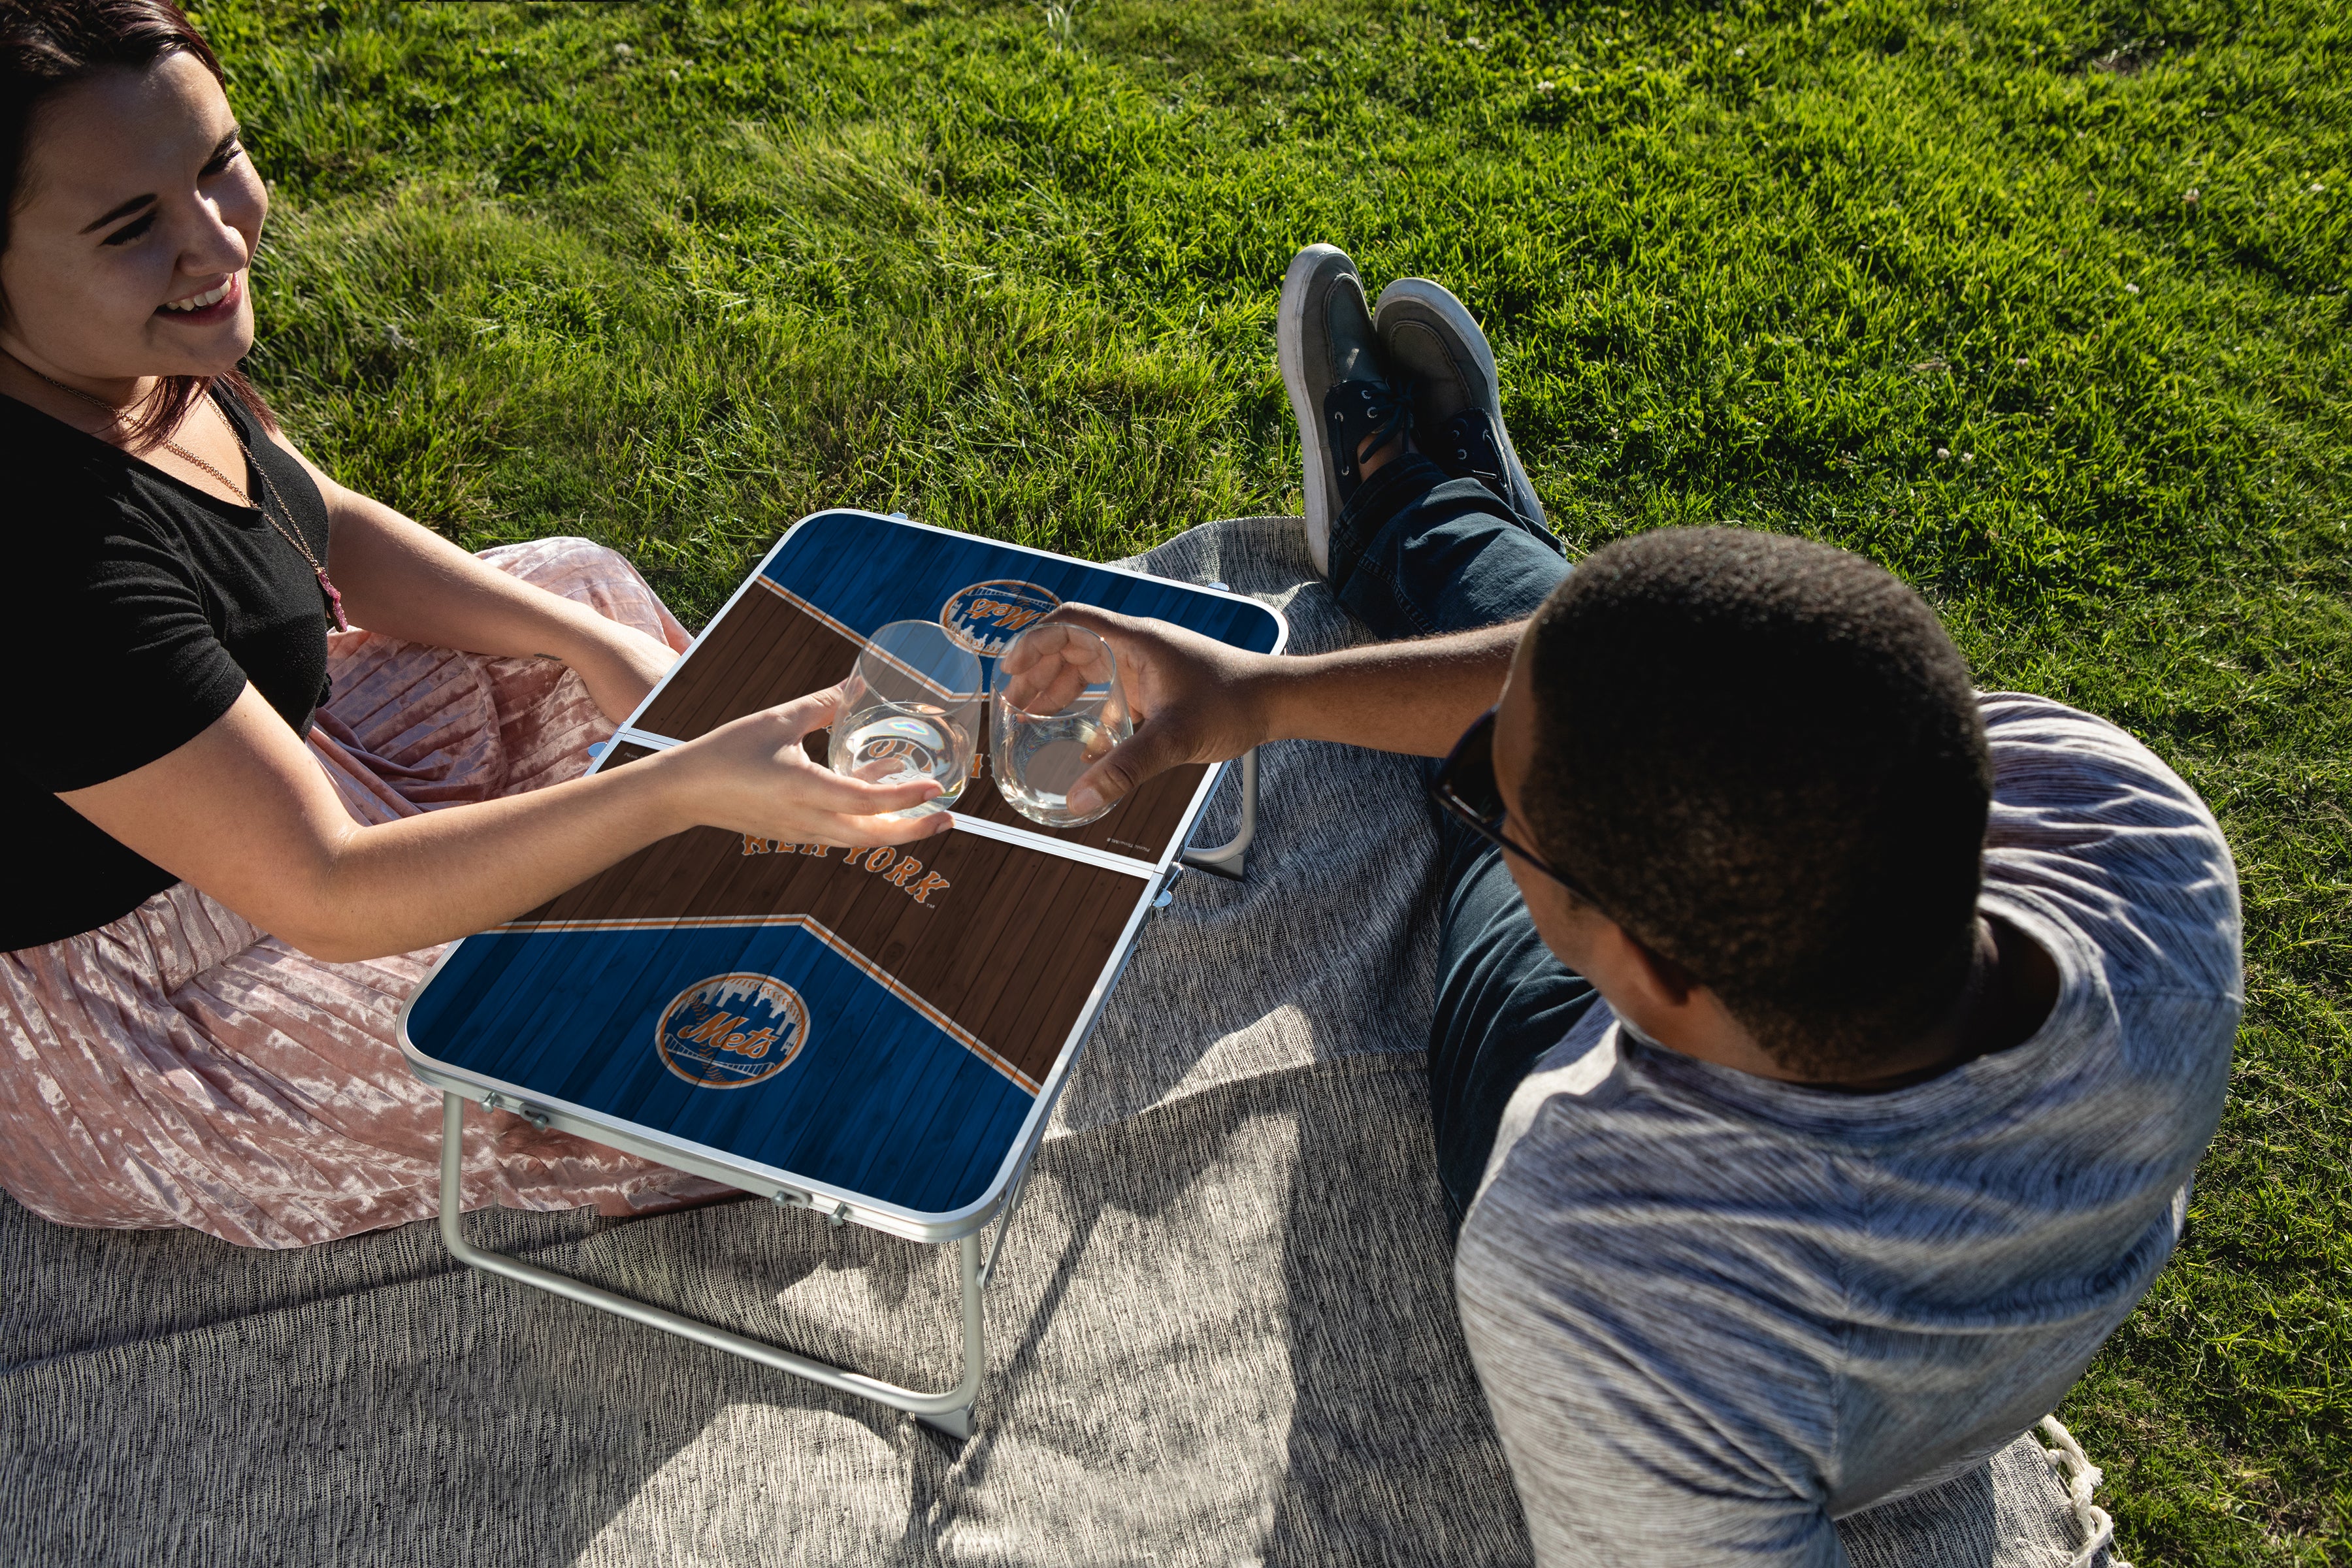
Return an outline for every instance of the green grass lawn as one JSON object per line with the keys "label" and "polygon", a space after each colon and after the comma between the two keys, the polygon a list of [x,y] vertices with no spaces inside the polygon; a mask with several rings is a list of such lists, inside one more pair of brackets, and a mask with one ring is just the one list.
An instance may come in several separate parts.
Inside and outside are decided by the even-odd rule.
{"label": "green grass lawn", "polygon": [[1126,553],[1216,516],[1297,510],[1298,454],[1272,349],[1281,268],[1301,243],[1340,242],[1381,282],[1426,273],[1469,300],[1497,342],[1516,441],[1573,549],[1667,522],[1717,521],[1807,533],[1870,553],[1931,595],[1987,685],[2042,691],[2115,718],[2152,744],[2212,803],[2238,854],[2248,918],[2249,1008],[2223,1130],[2202,1171],[2187,1244],[2060,1413],[2104,1462],[2126,1555],[2146,1565],[2352,1562],[2352,1194],[2346,1070],[2352,1063],[2352,620],[2347,565],[2352,22],[2329,0],[1885,0],[1738,6],[1321,3],[473,5],[236,3],[203,8],[276,207],[259,281],[258,379],[326,466],[470,545],[570,531],[625,549],[691,623],[801,514],[845,502],[1092,556]]}

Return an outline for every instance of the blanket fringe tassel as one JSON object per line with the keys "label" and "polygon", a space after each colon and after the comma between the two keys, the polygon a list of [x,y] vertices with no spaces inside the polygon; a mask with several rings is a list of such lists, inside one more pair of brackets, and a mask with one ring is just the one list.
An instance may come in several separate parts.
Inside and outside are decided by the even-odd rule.
{"label": "blanket fringe tassel", "polygon": [[[2092,1463],[2077,1440],[2053,1414],[2041,1419],[2038,1429],[2058,1446],[2042,1450],[2054,1473],[2065,1484],[2084,1542],[2073,1559],[2069,1568],[2092,1568],[2103,1551],[2112,1552],[2116,1531],[2111,1516],[2093,1501],[2094,1493],[2103,1479],[2103,1469]],[[2111,1554],[2105,1568],[2132,1568],[2130,1563]]]}

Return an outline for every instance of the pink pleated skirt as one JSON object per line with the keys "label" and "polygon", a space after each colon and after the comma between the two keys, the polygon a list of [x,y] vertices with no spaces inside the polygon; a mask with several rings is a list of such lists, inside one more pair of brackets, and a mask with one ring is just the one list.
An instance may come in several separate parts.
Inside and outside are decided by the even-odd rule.
{"label": "pink pleated skirt", "polygon": [[[58,1224],[119,1228],[193,1227],[243,1246],[287,1248],[428,1217],[438,1210],[441,1101],[403,1062],[394,1037],[398,1011],[442,950],[354,963],[323,963],[271,937],[184,883],[104,928],[44,946],[0,954],[0,1190]],[[551,659],[491,658],[412,645],[357,630],[330,636],[332,700],[320,712],[309,743],[355,819],[369,824],[543,787],[579,775],[612,728],[567,667]],[[514,1115],[468,1112],[464,1161],[465,1205],[643,1213],[708,1199],[727,1189],[562,1133],[538,1131]],[[624,558],[583,539],[555,538],[484,552],[484,561],[684,649],[687,634]]]}

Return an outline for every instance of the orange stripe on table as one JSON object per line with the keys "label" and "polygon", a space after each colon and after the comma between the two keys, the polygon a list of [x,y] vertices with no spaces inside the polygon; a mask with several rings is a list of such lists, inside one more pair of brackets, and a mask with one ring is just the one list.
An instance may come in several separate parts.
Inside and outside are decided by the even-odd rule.
{"label": "orange stripe on table", "polygon": [[760,585],[815,619],[838,635],[858,645],[862,652],[873,654],[947,702],[969,701],[984,693],[956,693],[882,649],[868,643],[866,637],[807,600],[762,574],[754,579]]}

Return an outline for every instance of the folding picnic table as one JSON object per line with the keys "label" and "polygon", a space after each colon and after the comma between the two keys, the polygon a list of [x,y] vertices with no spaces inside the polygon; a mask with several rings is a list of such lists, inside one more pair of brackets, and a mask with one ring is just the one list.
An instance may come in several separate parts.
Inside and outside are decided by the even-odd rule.
{"label": "folding picnic table", "polygon": [[[1188,850],[1188,837],[1224,770],[1190,765],[1153,779],[1094,824],[1055,831],[1018,816],[982,771],[955,803],[955,830],[903,849],[831,850],[700,828],[663,839],[527,914],[454,945],[402,1012],[401,1044],[414,1071],[445,1094],[441,1231],[464,1262],[908,1412],[964,1437],[983,1367],[981,1299],[1054,1105],[1150,911],[1184,866],[1237,876],[1255,823],[1255,757],[1243,759],[1241,831],[1216,850]],[[960,1248],[964,1369],[953,1388],[929,1395],[807,1358],[471,1244],[459,1210],[460,1133],[467,1100],[845,1223]],[[847,676],[865,636],[887,621],[935,618],[989,667],[1018,631],[1065,601],[1164,619],[1242,648],[1276,653],[1288,637],[1280,613],[1242,596],[865,512],[834,510],[794,524],[616,735],[593,767],[621,767]],[[985,1262],[980,1237],[1002,1216]]]}

